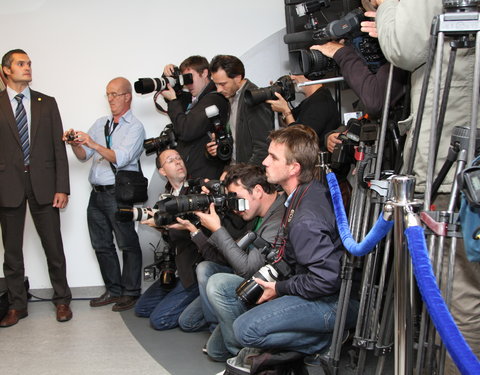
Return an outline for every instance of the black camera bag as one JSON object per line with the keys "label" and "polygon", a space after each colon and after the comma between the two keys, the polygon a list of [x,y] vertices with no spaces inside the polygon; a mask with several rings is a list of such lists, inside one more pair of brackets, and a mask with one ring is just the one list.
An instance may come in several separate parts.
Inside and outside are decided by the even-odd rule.
{"label": "black camera bag", "polygon": [[140,168],[140,171],[121,170],[116,172],[115,177],[115,193],[117,201],[124,203],[134,204],[135,203],[145,202],[148,198],[148,179],[144,177],[144,176]]}

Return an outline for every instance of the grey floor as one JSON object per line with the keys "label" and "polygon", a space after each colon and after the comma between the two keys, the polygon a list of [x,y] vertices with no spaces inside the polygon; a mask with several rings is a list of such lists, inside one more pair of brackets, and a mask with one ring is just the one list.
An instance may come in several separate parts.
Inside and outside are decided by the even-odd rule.
{"label": "grey floor", "polygon": [[[49,302],[29,302],[29,316],[12,327],[0,329],[0,374],[24,375],[89,374],[204,375],[214,375],[225,369],[224,364],[211,361],[201,350],[208,337],[208,332],[186,333],[178,329],[162,332],[156,331],[149,326],[148,320],[134,316],[133,310],[117,313],[111,311],[111,305],[92,309],[86,299],[72,301],[73,318],[70,322],[58,323],[55,319],[54,306]],[[73,293],[76,298],[90,297],[100,295],[103,290],[81,288],[79,291],[74,288]],[[353,374],[352,369],[348,368],[348,356],[346,352],[342,358],[339,374]],[[319,367],[309,367],[309,375],[322,375],[324,371]],[[49,293],[44,291],[32,291],[37,296],[47,298]],[[364,374],[373,374],[374,370],[370,362]],[[392,373],[389,368],[384,374]]]}

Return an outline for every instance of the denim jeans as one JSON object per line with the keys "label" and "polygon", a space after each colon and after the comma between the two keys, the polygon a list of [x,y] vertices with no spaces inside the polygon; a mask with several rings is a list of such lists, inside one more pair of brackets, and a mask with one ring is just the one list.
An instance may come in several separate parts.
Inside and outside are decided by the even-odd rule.
{"label": "denim jeans", "polygon": [[178,279],[173,289],[167,289],[161,283],[161,279],[158,279],[149,287],[136,303],[135,310],[135,314],[140,317],[149,317],[152,327],[157,330],[165,330],[174,328],[178,326],[178,321],[181,314],[190,303],[198,297],[198,285],[194,284],[186,289]]}
{"label": "denim jeans", "polygon": [[233,326],[235,319],[248,310],[241,301],[237,298],[236,289],[244,279],[238,275],[223,273],[218,273],[211,276],[208,281],[206,290],[208,299],[217,318],[219,323],[208,340],[207,345],[207,353],[213,359],[219,361],[224,361],[228,358],[237,355],[242,346],[237,340],[234,335]]}
{"label": "denim jeans", "polygon": [[[104,192],[91,192],[87,213],[88,226],[90,235],[91,242],[96,254],[102,276],[107,290],[114,296],[126,295],[137,296],[141,294],[142,252],[134,225],[134,222],[120,222],[116,220],[115,214],[118,210],[118,205],[115,197],[115,193],[114,189],[110,189]],[[123,264],[123,268],[121,272],[120,268],[120,264],[113,238],[114,232],[117,245],[122,252]]]}
{"label": "denim jeans", "polygon": [[[325,349],[330,342],[335,323],[338,295],[319,298],[315,300],[307,300],[297,296],[283,296],[259,305],[244,313],[236,319],[233,325],[234,334],[241,346],[265,349],[278,348],[309,354],[313,354]],[[346,329],[354,326],[358,308],[357,301],[350,301],[347,314]]]}
{"label": "denim jeans", "polygon": [[216,325],[218,321],[216,316],[207,297],[206,289],[209,278],[213,275],[219,273],[233,273],[232,268],[228,266],[209,261],[203,261],[199,263],[196,269],[196,273],[199,286],[199,290],[201,302],[201,306],[203,311],[204,317],[206,322],[211,325]]}

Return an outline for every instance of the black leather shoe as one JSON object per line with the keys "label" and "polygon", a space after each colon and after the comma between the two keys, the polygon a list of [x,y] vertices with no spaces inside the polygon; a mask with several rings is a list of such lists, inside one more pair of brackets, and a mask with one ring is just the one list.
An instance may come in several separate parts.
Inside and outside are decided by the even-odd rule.
{"label": "black leather shoe", "polygon": [[113,303],[115,303],[120,300],[120,296],[115,296],[111,295],[109,291],[107,291],[99,297],[94,299],[90,300],[90,306],[93,307],[98,307],[106,305]]}
{"label": "black leather shoe", "polygon": [[140,296],[122,296],[118,301],[112,308],[112,311],[119,312],[124,311],[130,309],[134,307],[139,297]]}

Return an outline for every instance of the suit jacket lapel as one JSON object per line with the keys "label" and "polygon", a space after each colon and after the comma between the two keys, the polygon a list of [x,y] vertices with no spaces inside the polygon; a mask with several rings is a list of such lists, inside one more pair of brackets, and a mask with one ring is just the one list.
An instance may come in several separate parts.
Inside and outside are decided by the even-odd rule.
{"label": "suit jacket lapel", "polygon": [[3,114],[10,129],[11,129],[12,133],[18,144],[20,147],[20,142],[18,130],[16,122],[12,108],[7,91],[8,90],[3,90],[0,94],[0,110]]}
{"label": "suit jacket lapel", "polygon": [[30,127],[31,125],[30,134],[30,146],[31,150],[34,143],[35,138],[36,140],[36,135],[40,126],[40,118],[42,98],[40,94],[36,91],[30,90],[31,94],[31,110]]}

